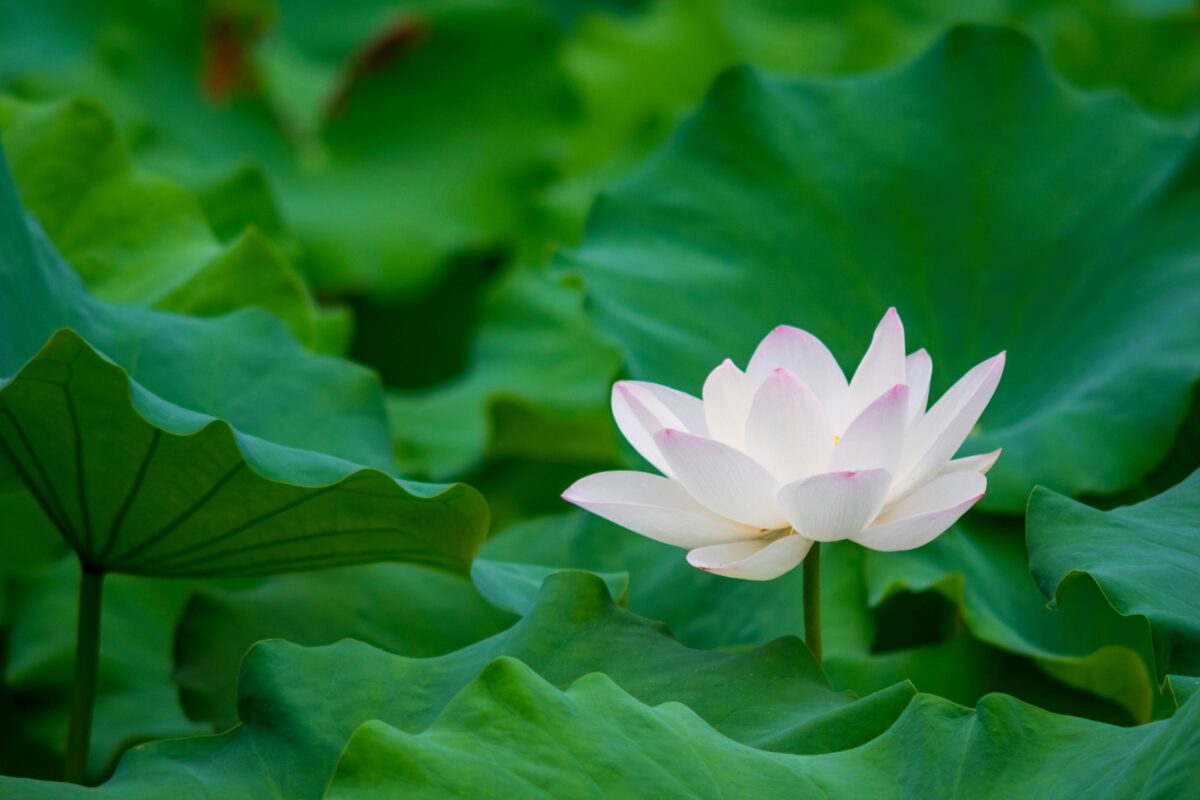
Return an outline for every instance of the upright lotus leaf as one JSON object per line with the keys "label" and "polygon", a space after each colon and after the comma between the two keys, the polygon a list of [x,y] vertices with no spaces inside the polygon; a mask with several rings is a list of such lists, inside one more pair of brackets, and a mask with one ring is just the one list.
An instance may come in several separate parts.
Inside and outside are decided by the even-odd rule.
{"label": "upright lotus leaf", "polygon": [[116,110],[122,127],[140,130],[136,153],[147,165],[210,195],[227,194],[249,160],[261,164],[280,203],[283,220],[305,250],[299,264],[320,287],[411,292],[422,289],[453,256],[514,245],[529,223],[531,198],[553,173],[558,143],[576,110],[557,59],[562,33],[536,0],[445,2],[441,0],[371,1],[340,9],[334,25],[324,4],[305,2],[158,5],[123,0],[102,5],[67,0],[0,11],[0,80],[27,94],[40,97],[83,92]]}
{"label": "upright lotus leaf", "polygon": [[[1000,524],[989,530],[945,533],[946,545],[893,554],[873,554],[848,542],[822,547],[822,600],[825,670],[835,685],[863,694],[908,678],[920,689],[970,705],[988,692],[1003,691],[1055,711],[1110,721],[1131,721],[1169,713],[1175,705],[1155,680],[1148,629],[1134,621],[1120,619],[1092,594],[1077,592],[1061,613],[1048,611],[1028,575],[1018,533]],[[771,582],[734,581],[695,570],[679,557],[679,551],[586,514],[575,513],[519,523],[488,542],[481,554],[485,560],[523,560],[552,567],[629,572],[628,608],[647,617],[663,619],[687,646],[734,649],[801,632],[802,571],[797,570]],[[937,614],[898,610],[901,622],[921,639],[909,642],[886,612],[907,593],[933,591],[945,595],[950,627],[939,633]]]}
{"label": "upright lotus leaf", "polygon": [[863,337],[890,304],[900,308],[910,342],[926,346],[935,360],[934,397],[984,356],[1008,350],[1007,374],[964,452],[1004,448],[982,506],[1019,512],[1035,482],[1069,493],[1117,491],[1145,475],[1168,450],[1200,372],[1200,233],[1200,161],[1189,137],[1142,114],[1120,96],[1076,94],[1052,78],[1031,42],[1010,30],[954,28],[923,57],[897,72],[815,81],[776,80],[744,68],[724,74],[699,112],[646,168],[596,204],[583,245],[557,262],[585,280],[590,314],[600,334],[620,344],[632,376],[698,393],[704,374],[727,356],[744,365],[755,343],[775,324],[793,323],[821,337],[848,368],[867,343]]}
{"label": "upright lotus leaf", "polygon": [[520,662],[504,659],[494,662],[447,707],[435,724],[420,734],[397,730],[378,720],[366,724],[350,739],[326,796],[329,800],[365,800],[382,796],[506,798],[539,794],[552,786],[555,796],[654,797],[856,797],[893,798],[960,797],[1118,798],[1185,796],[1200,779],[1200,703],[1192,702],[1176,719],[1128,729],[1052,714],[1003,695],[990,695],[973,711],[929,695],[919,695],[892,729],[858,749],[817,755],[764,753],[721,736],[691,710],[675,702],[652,707],[630,696],[603,674],[585,676],[563,693]]}
{"label": "upright lotus leaf", "polygon": [[[468,648],[437,658],[415,659],[390,654],[349,639],[323,648],[304,648],[276,640],[260,643],[245,658],[239,690],[243,725],[219,736],[153,742],[126,754],[110,782],[81,796],[127,800],[160,797],[165,785],[179,798],[318,797],[327,785],[346,742],[361,724],[375,718],[413,734],[424,730],[459,691],[498,657],[518,659],[556,687],[566,687],[587,673],[602,672],[637,699],[652,704],[674,701],[686,704],[725,736],[754,747],[787,752],[828,752],[859,746],[888,729],[908,705],[914,691],[905,683],[862,699],[832,690],[800,641],[786,638],[755,649],[734,653],[695,651],[682,646],[664,627],[617,608],[601,578],[581,572],[562,572],[548,578],[537,606],[513,628]],[[7,792],[34,798],[47,789],[32,782],[0,779],[0,798]]]}
{"label": "upright lotus leaf", "polygon": [[1050,611],[1029,575],[1029,567],[1018,521],[971,515],[929,545],[915,550],[891,553],[871,552],[866,555],[866,577],[870,604],[877,607],[900,592],[938,591],[959,606],[966,626],[979,639],[995,647],[1033,659],[1043,669],[1068,685],[1107,699],[1125,709],[1132,721],[1141,722],[1171,714],[1177,705],[1169,686],[1163,686],[1167,672],[1156,667],[1150,629],[1145,620],[1117,615],[1093,582],[1080,581],[1063,593],[1059,607]]}
{"label": "upright lotus leaf", "polygon": [[1176,487],[1138,504],[1102,512],[1044,489],[1036,490],[1030,500],[1027,528],[1030,568],[1043,594],[1059,607],[1064,606],[1075,584],[1095,582],[1116,613],[1150,621],[1160,671],[1200,676],[1200,472],[1195,472]]}
{"label": "upright lotus leaf", "polygon": [[1118,86],[1149,108],[1174,115],[1200,112],[1200,50],[1192,46],[1197,13],[1191,0],[1143,3],[1096,0],[1089,2],[900,3],[892,2],[810,3],[773,0],[693,0],[689,2],[657,2],[638,15],[592,15],[566,43],[566,67],[580,96],[585,121],[571,143],[565,166],[566,177],[549,190],[548,205],[557,213],[564,235],[573,242],[595,194],[637,167],[665,140],[675,123],[696,104],[713,78],[728,67],[747,63],[775,74],[818,75],[856,73],[915,57],[951,24],[964,22],[1013,24],[1035,38],[1058,71],[1078,86]]}
{"label": "upright lotus leaf", "polygon": [[0,376],[0,428],[1,448],[90,571],[171,576],[257,574],[380,560],[404,560],[463,572],[485,534],[487,507],[468,487],[408,484],[388,474],[391,459],[380,386],[370,373],[340,360],[307,354],[276,319],[252,309],[209,321],[108,304],[92,299],[36,226],[26,220],[8,175],[0,175]]}
{"label": "upright lotus leaf", "polygon": [[257,308],[209,320],[104,303],[86,294],[81,281],[24,212],[6,170],[0,174],[0,450],[6,467],[17,472],[82,563],[74,689],[65,773],[72,781],[85,779],[93,703],[100,676],[101,582],[106,573],[166,576],[254,575],[385,560],[408,561],[464,573],[487,528],[487,506],[470,487],[411,484],[393,478],[382,390],[373,375],[344,361],[308,354],[278,320]]}
{"label": "upright lotus leaf", "polygon": [[[394,654],[417,658],[431,657],[454,651],[506,629],[517,618],[490,604],[465,578],[405,564],[373,564],[266,578],[253,587],[201,586],[189,600],[174,635],[175,678],[185,710],[194,718],[210,721],[220,730],[237,722],[236,694],[238,673],[244,655],[259,641],[278,638],[303,646],[327,645],[349,637]],[[475,560],[471,574],[482,562]]]}

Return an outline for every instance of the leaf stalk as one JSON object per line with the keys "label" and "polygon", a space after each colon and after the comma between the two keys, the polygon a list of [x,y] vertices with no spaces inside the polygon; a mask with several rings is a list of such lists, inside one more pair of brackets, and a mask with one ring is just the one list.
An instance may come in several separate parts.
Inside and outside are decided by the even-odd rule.
{"label": "leaf stalk", "polygon": [[64,775],[64,779],[69,782],[83,784],[86,778],[97,684],[100,641],[102,586],[104,573],[85,564],[81,575],[74,678]]}

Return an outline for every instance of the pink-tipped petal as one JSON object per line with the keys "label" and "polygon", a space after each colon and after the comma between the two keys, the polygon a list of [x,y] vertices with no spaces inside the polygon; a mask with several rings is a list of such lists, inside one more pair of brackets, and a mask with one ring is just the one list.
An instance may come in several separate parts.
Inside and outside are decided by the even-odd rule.
{"label": "pink-tipped petal", "polygon": [[982,497],[986,489],[986,478],[976,470],[966,469],[940,476],[887,508],[868,529],[851,538],[862,546],[881,551],[893,551],[913,549],[926,544],[948,529]]}
{"label": "pink-tipped petal", "polygon": [[765,530],[772,530],[785,527],[788,523],[780,511],[776,500],[779,484],[764,467],[737,449],[720,442],[669,429],[656,434],[655,441],[677,479],[695,499],[718,515]]}
{"label": "pink-tipped petal", "polygon": [[666,463],[653,440],[653,434],[664,428],[680,429],[698,435],[707,435],[702,403],[699,399],[658,384],[638,381],[620,381],[614,385],[612,393],[612,406],[614,417],[619,429],[632,446],[650,463],[665,474],[669,474]]}
{"label": "pink-tipped petal", "polygon": [[711,372],[703,386],[703,408],[709,434],[712,438],[736,448],[744,447],[745,426],[753,396],[753,386],[744,373],[735,366],[731,360],[727,359]]}
{"label": "pink-tipped petal", "polygon": [[1003,372],[1005,354],[1001,353],[973,368],[951,387],[912,429],[906,443],[899,476],[892,490],[892,499],[901,497],[917,488],[921,483],[942,470],[961,446],[991,399]]}
{"label": "pink-tipped petal", "polygon": [[643,458],[664,474],[670,475],[669,467],[654,441],[653,435],[665,427],[663,420],[655,416],[641,401],[635,393],[621,383],[614,385],[612,396],[612,410],[618,428],[629,443]]}
{"label": "pink-tipped petal", "polygon": [[903,326],[895,308],[889,308],[875,330],[870,346],[860,363],[850,383],[849,392],[849,407],[842,423],[848,423],[877,398],[894,385],[906,383],[905,339]]}
{"label": "pink-tipped petal", "polygon": [[761,539],[699,548],[688,552],[687,559],[690,564],[702,570],[727,577],[749,580],[763,581],[775,579],[795,568],[803,559],[812,545],[812,540],[792,533],[773,540]]}
{"label": "pink-tipped petal", "polygon": [[834,447],[834,438],[819,400],[809,387],[789,370],[779,368],[763,381],[754,397],[746,427],[746,452],[763,465],[782,483],[794,481],[825,470]]}
{"label": "pink-tipped petal", "polygon": [[631,471],[611,471],[590,475],[579,480],[563,493],[564,499],[612,522],[649,538],[674,546],[690,549],[728,542],[761,535],[762,531],[718,516],[700,504],[677,482],[654,474]]}
{"label": "pink-tipped petal", "polygon": [[830,470],[858,470],[879,468],[894,473],[898,466],[903,452],[907,416],[909,407],[907,386],[900,384],[890,388],[865,408],[859,416],[851,423],[835,448],[830,461]]}
{"label": "pink-tipped petal", "polygon": [[747,367],[747,375],[755,385],[762,383],[776,369],[786,369],[802,380],[819,400],[831,421],[840,419],[847,401],[848,386],[844,373],[826,346],[812,334],[792,326],[779,326],[764,338],[755,351]]}
{"label": "pink-tipped petal", "polygon": [[876,517],[883,505],[891,479],[887,471],[879,469],[824,473],[785,486],[780,491],[779,502],[793,528],[803,536],[818,541],[836,541],[857,535]]}
{"label": "pink-tipped petal", "polygon": [[932,367],[932,361],[927,352],[922,348],[909,355],[906,359],[906,383],[909,388],[909,406],[908,421],[910,425],[922,415],[926,410],[931,379]]}
{"label": "pink-tipped petal", "polygon": [[976,455],[963,457],[950,460],[939,474],[942,475],[962,470],[973,470],[985,476],[1000,456],[1002,449],[998,449],[992,452]]}

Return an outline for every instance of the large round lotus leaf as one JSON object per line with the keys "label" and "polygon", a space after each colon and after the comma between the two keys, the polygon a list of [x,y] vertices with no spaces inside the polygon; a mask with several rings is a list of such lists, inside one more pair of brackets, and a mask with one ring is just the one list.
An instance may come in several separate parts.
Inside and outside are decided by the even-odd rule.
{"label": "large round lotus leaf", "polygon": [[410,565],[389,563],[273,576],[252,587],[203,586],[188,601],[175,631],[175,678],[185,710],[193,718],[211,722],[220,730],[237,722],[236,684],[241,660],[256,642],[274,638],[305,646],[323,645],[350,638],[395,654],[413,657],[435,656],[461,648],[505,629],[516,619],[510,614],[492,605],[462,577]]}
{"label": "large round lotus leaf", "polygon": [[421,798],[465,797],[498,798],[544,796],[533,787],[554,787],[555,796],[690,798],[857,797],[888,798],[969,797],[1116,798],[1187,795],[1200,775],[1195,762],[1200,745],[1200,704],[1193,702],[1174,719],[1129,729],[1052,714],[1003,695],[990,695],[973,711],[928,695],[919,695],[896,724],[877,739],[853,750],[815,755],[768,754],[719,736],[689,709],[674,702],[651,708],[626,694],[605,675],[587,675],[563,693],[516,660],[496,660],[448,706],[434,725],[420,734],[400,731],[376,721],[360,727],[348,744],[326,796],[329,800],[370,800],[382,796]]}
{"label": "large round lotus leaf", "polygon": [[256,645],[243,662],[238,694],[242,724],[223,734],[155,742],[127,753],[110,782],[91,792],[0,777],[0,798],[93,796],[113,800],[158,800],[167,786],[176,798],[255,800],[266,797],[320,798],[347,742],[360,725],[374,718],[406,732],[419,733],[489,664],[502,656],[520,661],[554,686],[565,688],[586,674],[602,672],[630,695],[647,704],[683,703],[725,737],[762,750],[797,753],[823,753],[859,747],[892,727],[915,693],[906,682],[862,698],[833,690],[806,648],[797,639],[783,639],[735,654],[692,650],[679,643],[662,624],[646,620],[615,606],[602,579],[582,572],[563,572],[548,577],[531,612],[510,629],[461,650],[433,658],[405,658],[350,639],[322,648],[303,648],[277,639]]}
{"label": "large round lotus leaf", "polygon": [[643,171],[596,205],[583,245],[558,263],[584,276],[595,326],[623,349],[632,375],[697,393],[707,372],[727,356],[744,365],[757,342],[778,323],[796,324],[825,339],[846,370],[852,369],[887,306],[899,307],[911,350],[926,346],[934,359],[934,392],[943,391],[970,366],[1004,349],[1009,355],[1004,380],[964,452],[1006,449],[990,476],[984,508],[1018,512],[1036,482],[1067,493],[1116,491],[1138,480],[1167,452],[1200,369],[1200,165],[1186,136],[1149,118],[1119,96],[1076,94],[1052,78],[1030,41],[1001,29],[957,28],[916,61],[898,72],[820,81],[775,80],[745,68],[724,74],[697,115]]}
{"label": "large round lotus leaf", "polygon": [[407,561],[465,573],[486,532],[487,508],[480,495],[469,487],[411,483],[393,478],[382,391],[376,376],[350,363],[305,352],[278,320],[255,308],[212,319],[200,319],[106,303],[93,298],[23,208],[6,169],[0,163],[0,462],[18,473],[61,534],[92,570],[147,575],[254,575],[386,560]]}
{"label": "large round lotus leaf", "polygon": [[[899,553],[875,553],[848,542],[826,544],[821,551],[824,666],[834,684],[863,694],[908,678],[921,690],[971,705],[988,692],[1003,691],[1051,710],[1110,721],[1144,720],[1170,713],[1175,702],[1158,691],[1148,626],[1120,617],[1084,583],[1051,612],[1029,576],[1019,533],[1005,518],[985,519],[961,524],[925,548]],[[686,563],[682,551],[629,532],[591,515],[575,512],[518,523],[488,542],[481,555],[486,559],[520,560],[555,567],[629,573],[628,607],[637,613],[665,621],[685,645],[717,649],[740,648],[783,635],[801,635],[802,569],[767,582],[731,580],[700,571]],[[912,612],[913,602],[925,602],[919,617]],[[938,630],[944,611],[946,630]]]}

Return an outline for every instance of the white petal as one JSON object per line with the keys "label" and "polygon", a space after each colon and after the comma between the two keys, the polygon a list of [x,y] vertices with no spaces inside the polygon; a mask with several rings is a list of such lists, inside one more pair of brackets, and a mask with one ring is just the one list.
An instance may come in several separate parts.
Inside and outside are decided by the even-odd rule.
{"label": "white petal", "polygon": [[753,385],[731,360],[727,359],[709,374],[703,387],[703,407],[709,433],[712,438],[740,449],[744,446],[745,426],[753,396]]}
{"label": "white petal", "polygon": [[876,517],[883,505],[892,476],[883,469],[867,470],[824,473],[785,486],[780,491],[779,502],[793,528],[803,536],[819,541],[836,541],[857,535]]}
{"label": "white petal", "polygon": [[908,420],[910,424],[924,413],[927,406],[932,370],[932,364],[931,359],[927,352],[922,348],[909,355],[906,359],[906,383],[909,388],[909,409]]}
{"label": "white petal", "polygon": [[834,438],[819,400],[805,383],[788,370],[779,367],[760,385],[752,403],[746,429],[746,452],[763,465],[781,482],[795,481],[826,469],[834,447]]}
{"label": "white petal", "polygon": [[649,462],[665,474],[670,474],[665,461],[653,440],[653,434],[664,428],[673,428],[707,436],[702,404],[699,399],[658,384],[636,381],[620,381],[614,385],[612,393],[612,407],[615,421],[628,442]]}
{"label": "white petal", "polygon": [[777,498],[779,484],[764,467],[740,451],[723,443],[674,430],[666,429],[655,435],[655,441],[680,483],[699,502],[721,516],[766,530],[772,530],[786,526],[787,522],[778,507]]}
{"label": "white petal", "polygon": [[830,470],[859,470],[879,468],[894,474],[903,453],[907,415],[909,406],[907,386],[902,384],[892,387],[864,409],[862,413],[852,422],[835,448],[830,463]]}
{"label": "white petal", "polygon": [[662,423],[660,427],[668,427],[683,430],[696,435],[708,436],[702,401],[698,398],[671,388],[650,382],[626,380],[618,382],[616,386],[633,395]]}
{"label": "white petal", "polygon": [[1001,454],[1002,449],[998,449],[989,453],[959,458],[950,460],[940,473],[942,475],[961,470],[973,470],[985,476]]}
{"label": "white petal", "polygon": [[654,474],[632,471],[612,471],[590,475],[579,480],[562,495],[564,499],[612,522],[642,535],[673,546],[691,549],[761,535],[761,530],[736,523],[716,515],[701,505],[677,482]]}
{"label": "white petal", "polygon": [[775,369],[786,369],[805,382],[820,401],[830,421],[839,420],[847,403],[848,386],[844,373],[826,346],[812,334],[792,326],[779,326],[764,338],[755,351],[747,367],[747,374],[755,386],[767,379]]}
{"label": "white petal", "polygon": [[690,551],[687,556],[688,562],[699,569],[728,577],[761,581],[777,578],[795,568],[803,559],[812,545],[812,540],[792,533],[773,540],[763,539],[704,547]]}
{"label": "white petal", "polygon": [[848,423],[878,397],[895,385],[906,383],[906,374],[904,329],[895,308],[889,308],[875,330],[871,343],[851,381],[849,391],[849,407],[842,423]]}
{"label": "white petal", "polygon": [[863,546],[880,551],[891,551],[913,549],[928,543],[950,527],[983,496],[986,489],[986,478],[976,470],[966,469],[940,476],[887,508],[868,529],[851,538]]}
{"label": "white petal", "polygon": [[951,387],[913,428],[908,437],[899,477],[892,491],[893,498],[900,497],[914,489],[931,476],[940,472],[962,444],[992,397],[1003,371],[1006,354],[1002,353],[973,368]]}

